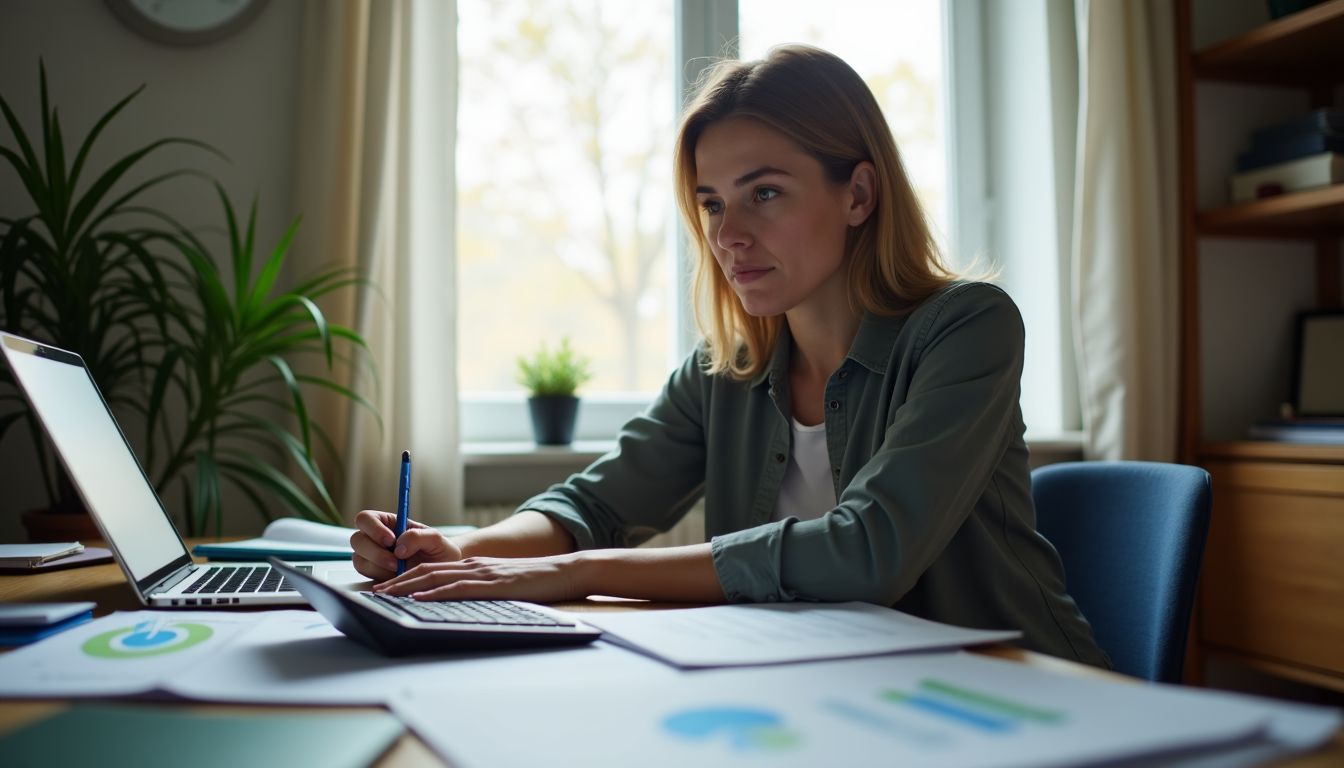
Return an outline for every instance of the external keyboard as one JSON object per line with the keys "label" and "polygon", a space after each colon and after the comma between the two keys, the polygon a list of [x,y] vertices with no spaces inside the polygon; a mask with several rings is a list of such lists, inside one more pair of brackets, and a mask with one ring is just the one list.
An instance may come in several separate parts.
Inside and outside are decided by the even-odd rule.
{"label": "external keyboard", "polygon": [[422,621],[438,623],[515,626],[574,626],[573,622],[547,615],[515,602],[480,600],[439,602],[433,601],[418,601],[409,596],[395,596],[382,593],[363,592],[365,596],[393,607]]}

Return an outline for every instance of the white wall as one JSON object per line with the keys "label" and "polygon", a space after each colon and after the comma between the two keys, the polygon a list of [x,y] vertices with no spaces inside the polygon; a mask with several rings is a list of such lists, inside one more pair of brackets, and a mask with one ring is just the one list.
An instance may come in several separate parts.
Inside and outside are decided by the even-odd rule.
{"label": "white wall", "polygon": [[[126,27],[99,0],[5,0],[0,5],[0,93],[25,122],[30,135],[38,130],[38,58],[45,60],[50,98],[58,107],[68,145],[83,135],[103,112],[142,83],[148,86],[99,139],[104,153],[92,156],[90,171],[98,167],[98,158],[118,157],[154,139],[169,136],[189,137],[209,143],[230,157],[229,162],[177,148],[146,160],[140,179],[190,163],[219,179],[237,206],[245,206],[259,194],[258,246],[268,251],[296,213],[292,202],[299,45],[303,4],[289,0],[272,0],[252,23],[232,37],[207,46],[179,48],[148,41]],[[8,434],[0,448],[0,541],[20,541],[19,512],[44,504],[26,435]],[[186,225],[219,224],[223,218],[211,186],[189,179],[151,193],[144,202],[170,212]],[[0,164],[0,216],[22,215],[32,209],[8,164]],[[14,146],[8,129],[0,126],[0,145]],[[260,526],[251,514],[236,516],[239,524]]]}

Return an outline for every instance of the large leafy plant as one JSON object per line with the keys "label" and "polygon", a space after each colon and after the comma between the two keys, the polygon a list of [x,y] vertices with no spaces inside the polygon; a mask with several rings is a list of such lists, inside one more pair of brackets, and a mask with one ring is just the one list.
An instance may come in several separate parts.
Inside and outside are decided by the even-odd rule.
{"label": "large leafy plant", "polygon": [[[222,528],[222,489],[232,485],[265,515],[268,496],[289,512],[332,523],[341,520],[316,462],[315,442],[335,453],[328,438],[309,417],[304,390],[319,387],[369,406],[358,394],[294,364],[301,358],[316,358],[330,372],[339,350],[345,359],[365,344],[356,332],[329,324],[315,301],[323,295],[361,283],[349,270],[326,270],[285,291],[278,284],[297,220],[263,262],[255,259],[255,201],[243,228],[223,188],[216,184],[228,238],[227,278],[201,235],[141,202],[145,192],[179,177],[204,175],[190,169],[171,170],[140,181],[126,181],[146,157],[173,143],[213,152],[206,144],[182,138],[158,139],[112,162],[81,185],[95,141],[144,86],[121,100],[95,122],[69,164],[57,110],[49,105],[45,69],[40,67],[41,134],[31,142],[9,104],[0,96],[0,108],[16,145],[0,145],[0,154],[15,171],[35,211],[13,215],[0,210],[0,328],[73,350],[81,355],[110,405],[121,412],[137,412],[144,422],[144,464],[161,498],[180,491],[187,534]],[[0,389],[0,439],[12,426],[27,425],[53,511],[78,507],[31,414],[10,382]],[[285,466],[297,467],[301,482],[291,480]]]}
{"label": "large leafy plant", "polygon": [[[173,171],[142,180],[125,190],[120,182],[147,157],[174,143],[210,149],[189,139],[170,138],[155,140],[105,166],[89,183],[81,186],[93,145],[106,127],[144,87],[122,99],[95,123],[68,164],[59,114],[49,103],[45,69],[39,68],[41,124],[37,143],[30,141],[6,100],[0,96],[0,108],[17,146],[0,146],[0,154],[15,171],[35,210],[14,217],[0,210],[0,327],[79,352],[106,398],[114,408],[134,408],[143,401],[138,395],[139,381],[152,365],[153,342],[144,338],[145,331],[163,327],[168,292],[158,258],[149,251],[166,217],[137,203],[146,191],[193,171]],[[42,448],[41,430],[12,386],[0,393],[0,404],[7,406],[0,418],[0,435],[22,422],[33,439],[45,488],[53,511],[79,510],[79,506],[50,453]],[[150,222],[148,227],[131,221]]]}
{"label": "large leafy plant", "polygon": [[[364,339],[351,329],[329,323],[315,301],[324,295],[362,283],[350,269],[325,270],[284,291],[278,281],[299,220],[295,220],[253,275],[255,260],[256,201],[243,229],[223,188],[216,185],[226,221],[232,278],[224,276],[200,239],[184,229],[176,242],[186,266],[173,265],[193,300],[173,303],[168,331],[169,342],[158,362],[148,402],[148,424],[159,429],[163,444],[169,447],[155,482],[162,488],[181,477],[184,508],[192,511],[188,529],[204,529],[212,520],[219,528],[223,485],[228,482],[264,510],[261,493],[277,498],[289,509],[310,519],[339,524],[342,519],[328,492],[315,457],[315,439],[332,454],[337,453],[325,431],[310,418],[303,385],[324,389],[359,403],[378,416],[372,404],[350,388],[291,365],[304,358],[315,358],[330,372],[335,362],[337,343],[367,349]],[[184,400],[188,417],[182,432],[174,432],[162,414],[174,392]],[[311,496],[278,467],[286,463],[297,467],[313,490]],[[159,441],[147,436],[152,464]],[[262,415],[267,411],[283,414],[282,420]]]}

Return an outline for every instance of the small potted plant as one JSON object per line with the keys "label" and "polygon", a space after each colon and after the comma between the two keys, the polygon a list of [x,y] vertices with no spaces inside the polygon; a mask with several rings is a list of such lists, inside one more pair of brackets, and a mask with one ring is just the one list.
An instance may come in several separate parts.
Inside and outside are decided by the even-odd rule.
{"label": "small potted plant", "polygon": [[588,359],[574,351],[567,337],[562,339],[557,349],[552,353],[543,342],[539,349],[529,357],[521,356],[517,359],[518,381],[529,393],[529,406],[535,442],[540,445],[569,445],[572,441],[579,401],[575,393],[579,387],[591,379]]}

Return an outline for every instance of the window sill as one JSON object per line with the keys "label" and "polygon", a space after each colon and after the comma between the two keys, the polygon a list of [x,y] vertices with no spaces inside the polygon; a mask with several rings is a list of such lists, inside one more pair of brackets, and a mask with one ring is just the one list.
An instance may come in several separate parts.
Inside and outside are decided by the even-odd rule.
{"label": "window sill", "polygon": [[[580,469],[614,448],[616,444],[615,439],[602,440],[579,440],[567,446],[542,446],[529,441],[478,441],[462,443],[462,461],[467,470],[478,467],[546,468],[569,467]],[[1027,435],[1027,444],[1033,455],[1066,456],[1072,455],[1081,458],[1083,434],[1080,430],[1071,432],[1031,434]]]}
{"label": "window sill", "polygon": [[617,442],[613,440],[580,440],[565,446],[544,446],[528,441],[508,441],[468,442],[462,444],[462,460],[467,468],[489,466],[551,467],[561,465],[571,465],[577,462],[589,463],[615,447]]}

